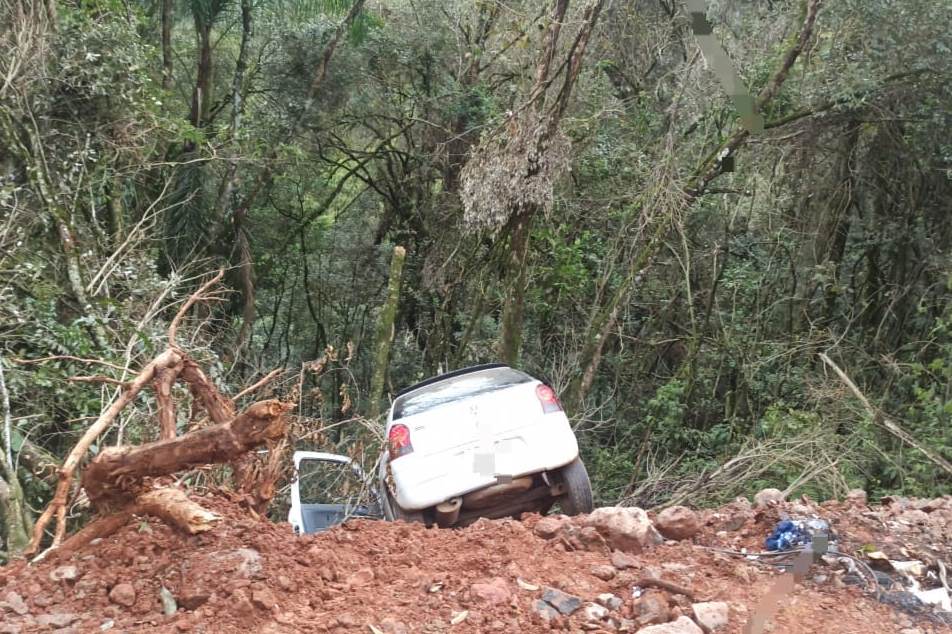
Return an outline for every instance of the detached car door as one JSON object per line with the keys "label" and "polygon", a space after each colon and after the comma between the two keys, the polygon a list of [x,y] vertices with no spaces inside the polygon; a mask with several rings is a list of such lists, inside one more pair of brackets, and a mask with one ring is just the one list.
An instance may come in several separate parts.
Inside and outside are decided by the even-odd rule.
{"label": "detached car door", "polygon": [[295,477],[291,486],[291,503],[288,520],[297,534],[310,534],[324,531],[352,517],[371,518],[381,518],[376,490],[369,485],[362,469],[347,456],[307,451],[294,452]]}

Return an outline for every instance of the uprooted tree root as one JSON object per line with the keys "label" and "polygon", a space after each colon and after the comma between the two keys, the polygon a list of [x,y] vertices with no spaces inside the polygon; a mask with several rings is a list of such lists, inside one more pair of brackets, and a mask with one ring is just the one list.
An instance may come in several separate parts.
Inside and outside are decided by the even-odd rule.
{"label": "uprooted tree root", "polygon": [[[86,432],[70,452],[59,471],[54,497],[36,523],[27,555],[34,555],[39,549],[46,529],[55,516],[56,524],[51,548],[75,549],[98,537],[103,537],[117,530],[134,514],[154,515],[189,535],[210,530],[218,517],[187,498],[182,490],[158,483],[161,478],[199,465],[231,463],[239,491],[252,497],[252,506],[259,510],[269,502],[274,490],[274,482],[269,481],[270,469],[256,470],[247,452],[264,444],[279,444],[286,431],[285,414],[293,404],[274,400],[259,401],[237,414],[234,401],[221,393],[192,358],[176,344],[176,332],[185,314],[197,301],[218,299],[207,291],[222,278],[220,270],[182,305],[169,327],[167,348],[144,367],[132,381],[123,384],[121,393]],[[76,469],[92,444],[108,429],[122,411],[147,386],[154,390],[158,409],[159,440],[138,446],[124,446],[105,449],[85,468],[80,482],[91,503],[100,516],[65,542],[67,507]],[[176,409],[171,389],[178,380],[186,384],[196,406],[203,408],[212,425],[176,436]],[[253,391],[276,373],[272,373],[241,394]]]}

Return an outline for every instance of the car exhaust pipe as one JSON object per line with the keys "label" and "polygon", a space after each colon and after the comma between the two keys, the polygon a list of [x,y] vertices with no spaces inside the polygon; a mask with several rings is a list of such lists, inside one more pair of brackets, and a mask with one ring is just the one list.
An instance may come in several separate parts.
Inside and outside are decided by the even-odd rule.
{"label": "car exhaust pipe", "polygon": [[453,525],[457,522],[462,504],[462,497],[456,497],[441,503],[436,506],[436,519],[438,526],[446,528]]}

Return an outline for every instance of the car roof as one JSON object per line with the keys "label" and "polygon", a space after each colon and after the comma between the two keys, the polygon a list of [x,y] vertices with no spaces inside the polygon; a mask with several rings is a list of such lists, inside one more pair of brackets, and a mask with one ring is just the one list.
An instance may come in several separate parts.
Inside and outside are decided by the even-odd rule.
{"label": "car roof", "polygon": [[398,392],[395,398],[399,398],[413,391],[444,380],[471,373],[490,369],[503,368],[509,368],[508,365],[500,363],[489,363],[469,367],[456,370],[430,378],[408,387]]}

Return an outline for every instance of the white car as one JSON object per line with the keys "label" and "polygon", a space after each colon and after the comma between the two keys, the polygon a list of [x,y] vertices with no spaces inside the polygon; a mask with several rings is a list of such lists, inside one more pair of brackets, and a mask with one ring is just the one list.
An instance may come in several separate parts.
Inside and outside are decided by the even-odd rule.
{"label": "white car", "polygon": [[498,518],[530,511],[546,513],[556,502],[567,515],[591,512],[593,504],[589,476],[579,456],[578,442],[553,388],[525,373],[498,363],[463,369],[426,380],[399,393],[390,410],[386,428],[388,444],[379,462],[378,481],[380,503],[386,520],[420,521],[441,526],[461,526],[480,517]]}

